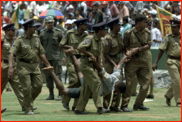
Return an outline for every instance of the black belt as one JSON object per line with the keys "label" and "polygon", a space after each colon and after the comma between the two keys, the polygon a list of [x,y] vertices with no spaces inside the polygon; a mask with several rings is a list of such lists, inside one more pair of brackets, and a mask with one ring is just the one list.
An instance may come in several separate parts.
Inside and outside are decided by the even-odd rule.
{"label": "black belt", "polygon": [[181,60],[181,57],[177,57],[169,56],[168,54],[168,58],[177,60]]}
{"label": "black belt", "polygon": [[90,57],[86,56],[82,56],[82,59],[88,59]]}
{"label": "black belt", "polygon": [[28,61],[23,59],[19,59],[19,61],[26,63],[39,63],[35,61]]}
{"label": "black belt", "polygon": [[[78,59],[81,58],[81,55],[76,55],[74,56]],[[72,56],[68,55],[65,56],[72,58]]]}
{"label": "black belt", "polygon": [[3,61],[5,63],[9,63],[9,61],[7,60],[1,59],[1,61]]}

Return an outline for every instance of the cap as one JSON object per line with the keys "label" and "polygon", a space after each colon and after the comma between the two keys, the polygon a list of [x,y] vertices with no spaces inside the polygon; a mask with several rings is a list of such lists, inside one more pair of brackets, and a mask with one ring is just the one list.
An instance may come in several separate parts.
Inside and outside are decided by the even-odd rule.
{"label": "cap", "polygon": [[103,4],[108,4],[108,2],[107,1],[103,1],[102,5]]}
{"label": "cap", "polygon": [[72,20],[68,19],[65,24],[72,24],[73,23]]}
{"label": "cap", "polygon": [[33,19],[38,20],[38,17],[36,16],[34,16]]}
{"label": "cap", "polygon": [[97,24],[96,24],[92,26],[93,30],[97,30],[108,29],[107,27],[107,23],[106,22],[102,22]]}
{"label": "cap", "polygon": [[157,11],[156,10],[152,10],[150,13],[150,14],[155,15],[157,15]]}
{"label": "cap", "polygon": [[25,26],[30,26],[28,27],[32,26],[35,26],[34,23],[35,25],[33,17],[32,19],[29,19],[25,21],[22,25]]}
{"label": "cap", "polygon": [[99,1],[95,1],[93,4],[93,6],[99,6],[100,4],[100,2]]}
{"label": "cap", "polygon": [[15,24],[13,23],[5,25],[2,29],[5,31],[8,30],[16,30]]}
{"label": "cap", "polygon": [[91,27],[95,24],[91,23],[88,23],[88,31],[90,32],[94,32],[93,28]]}
{"label": "cap", "polygon": [[75,19],[73,19],[72,22],[72,24],[77,20]]}
{"label": "cap", "polygon": [[106,23],[110,26],[110,27],[118,24],[123,24],[119,21],[119,17],[112,19]]}
{"label": "cap", "polygon": [[77,25],[86,24],[88,23],[88,19],[86,18],[82,19],[80,19],[75,21],[74,23]]}
{"label": "cap", "polygon": [[170,20],[171,25],[169,26],[174,26],[172,27],[177,26],[181,24],[181,21],[177,20]]}
{"label": "cap", "polygon": [[34,24],[34,26],[39,27],[41,26],[41,23],[38,22]]}
{"label": "cap", "polygon": [[68,9],[74,9],[73,5],[69,5]]}
{"label": "cap", "polygon": [[45,22],[54,22],[54,18],[52,16],[48,16],[45,18]]}

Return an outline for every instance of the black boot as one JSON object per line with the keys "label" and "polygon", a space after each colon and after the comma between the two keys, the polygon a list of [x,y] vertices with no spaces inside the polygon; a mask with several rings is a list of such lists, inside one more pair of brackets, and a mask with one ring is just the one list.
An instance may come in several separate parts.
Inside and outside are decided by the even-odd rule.
{"label": "black boot", "polygon": [[59,93],[57,98],[54,100],[58,101],[62,100],[62,96],[61,93]]}
{"label": "black boot", "polygon": [[50,94],[48,98],[45,99],[47,100],[54,100],[54,94],[53,89],[49,89]]}

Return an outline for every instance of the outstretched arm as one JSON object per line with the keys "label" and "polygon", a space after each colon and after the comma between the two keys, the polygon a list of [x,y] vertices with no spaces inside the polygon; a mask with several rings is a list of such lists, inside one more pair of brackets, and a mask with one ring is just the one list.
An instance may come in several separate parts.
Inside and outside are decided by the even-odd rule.
{"label": "outstretched arm", "polygon": [[53,79],[56,84],[57,89],[58,88],[60,93],[64,95],[67,95],[68,94],[68,90],[70,89],[64,87],[63,83],[62,83],[56,75],[53,70],[48,67],[46,67],[41,70],[46,71],[53,77]]}

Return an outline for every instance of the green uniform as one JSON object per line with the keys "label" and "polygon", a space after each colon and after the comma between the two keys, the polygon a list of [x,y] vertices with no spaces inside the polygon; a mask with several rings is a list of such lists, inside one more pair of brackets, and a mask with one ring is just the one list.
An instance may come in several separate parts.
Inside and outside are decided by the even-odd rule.
{"label": "green uniform", "polygon": [[32,111],[33,109],[33,102],[39,94],[41,92],[42,86],[42,79],[41,72],[40,70],[38,61],[40,60],[39,57],[40,54],[44,54],[44,50],[40,42],[39,37],[35,34],[29,39],[25,33],[23,35],[18,37],[17,39],[14,43],[12,47],[9,52],[15,55],[16,55],[17,59],[18,59],[17,68],[18,75],[20,83],[23,89],[24,101],[23,99],[25,110],[28,111]]}
{"label": "green uniform", "polygon": [[[97,108],[102,106],[100,98],[100,94],[101,82],[97,72],[96,69],[94,69],[93,63],[89,61],[88,60],[88,56],[86,56],[84,55],[81,61],[80,68],[81,71],[83,75],[83,79],[84,81],[81,87],[80,96],[76,109],[77,110],[84,111],[87,103],[88,103],[89,98],[92,92],[92,94],[94,103]],[[101,55],[102,49],[102,43],[100,39],[99,40],[95,34],[93,35],[87,36],[83,42],[79,45],[79,48],[84,49],[88,52],[92,53],[95,57],[96,58]]]}
{"label": "green uniform", "polygon": [[[61,61],[61,49],[59,48],[59,44],[62,38],[63,33],[60,29],[56,28],[51,29],[53,30],[43,29],[41,32],[39,38],[40,36],[40,41],[45,51],[45,55],[50,64],[50,65],[54,67],[54,71],[56,75],[60,75],[62,71],[61,63],[60,59]],[[46,72],[45,72],[47,84],[47,87],[53,91],[54,85],[52,76]]]}
{"label": "green uniform", "polygon": [[[111,59],[112,60],[116,63],[116,65],[118,64],[120,59],[119,60],[118,54],[123,50],[124,46],[121,33],[119,33],[119,31],[117,35],[112,33],[112,31],[109,35],[108,33],[104,38],[103,43],[104,46],[103,53],[108,54],[108,55]],[[103,65],[107,73],[111,74],[113,73],[114,65],[112,64],[103,57]],[[121,94],[119,93],[114,92],[114,94],[111,106],[113,107],[115,106],[119,106]],[[103,102],[103,106],[104,108],[108,108],[110,101],[111,97],[111,93],[109,94],[108,95],[104,97]],[[121,74],[120,80],[122,80],[122,71]]]}
{"label": "green uniform", "polygon": [[5,89],[6,85],[8,82],[8,80],[10,84],[13,89],[13,90],[17,97],[22,108],[23,106],[23,90],[19,81],[17,73],[16,68],[17,63],[15,62],[13,62],[14,74],[13,78],[9,79],[8,78],[8,72],[9,66],[8,61],[9,55],[9,51],[12,46],[14,42],[14,40],[10,40],[8,36],[5,36],[4,38],[4,42],[2,46],[1,47],[1,95],[4,89]]}
{"label": "green uniform", "polygon": [[[172,83],[169,89],[166,94],[166,96],[170,99],[172,99],[174,97],[176,103],[181,103],[181,47],[180,48],[179,44],[181,45],[181,34],[178,36],[173,35],[175,34],[170,34],[166,36],[165,36],[164,40],[159,47],[159,49],[165,51],[168,56],[168,57],[165,64],[167,69],[168,69],[169,75],[170,75],[173,82]],[[173,58],[175,57],[176,59]]]}
{"label": "green uniform", "polygon": [[[137,75],[138,81],[140,85],[140,90],[135,102],[135,105],[142,105],[145,98],[147,94],[148,89],[151,78],[150,74],[151,62],[150,60],[149,62],[149,57],[148,55],[150,52],[149,48],[148,50],[147,50],[143,52],[139,52],[133,56],[132,56],[130,61],[126,63],[125,68],[126,86],[126,90],[124,94],[122,96],[122,105],[120,106],[128,106],[129,101],[130,101],[132,85],[134,81],[135,77],[133,76]],[[124,39],[124,46],[129,48],[129,49],[133,48],[140,47],[142,46],[136,36],[137,35],[143,45],[151,45],[152,43],[151,39],[151,35],[150,31],[146,28],[144,29],[139,33],[136,29],[135,27],[125,32]],[[134,33],[135,31],[136,35]]]}
{"label": "green uniform", "polygon": [[[84,32],[83,33],[80,37],[80,35],[78,33],[77,29],[70,29],[72,30],[68,30],[67,33],[61,41],[60,44],[63,45],[68,45],[73,47],[75,52],[75,56],[78,58],[82,57],[81,56],[81,55],[77,49],[79,44],[83,41],[86,36],[88,36],[88,34]],[[67,54],[66,57],[66,65],[69,78],[69,84],[68,88],[78,88],[80,85],[79,80],[78,78],[76,69],[74,65],[74,61],[71,56]],[[64,96],[63,99],[64,102],[69,103],[70,99],[68,96]],[[77,99],[74,104],[73,107],[77,107],[76,106],[78,99]]]}

